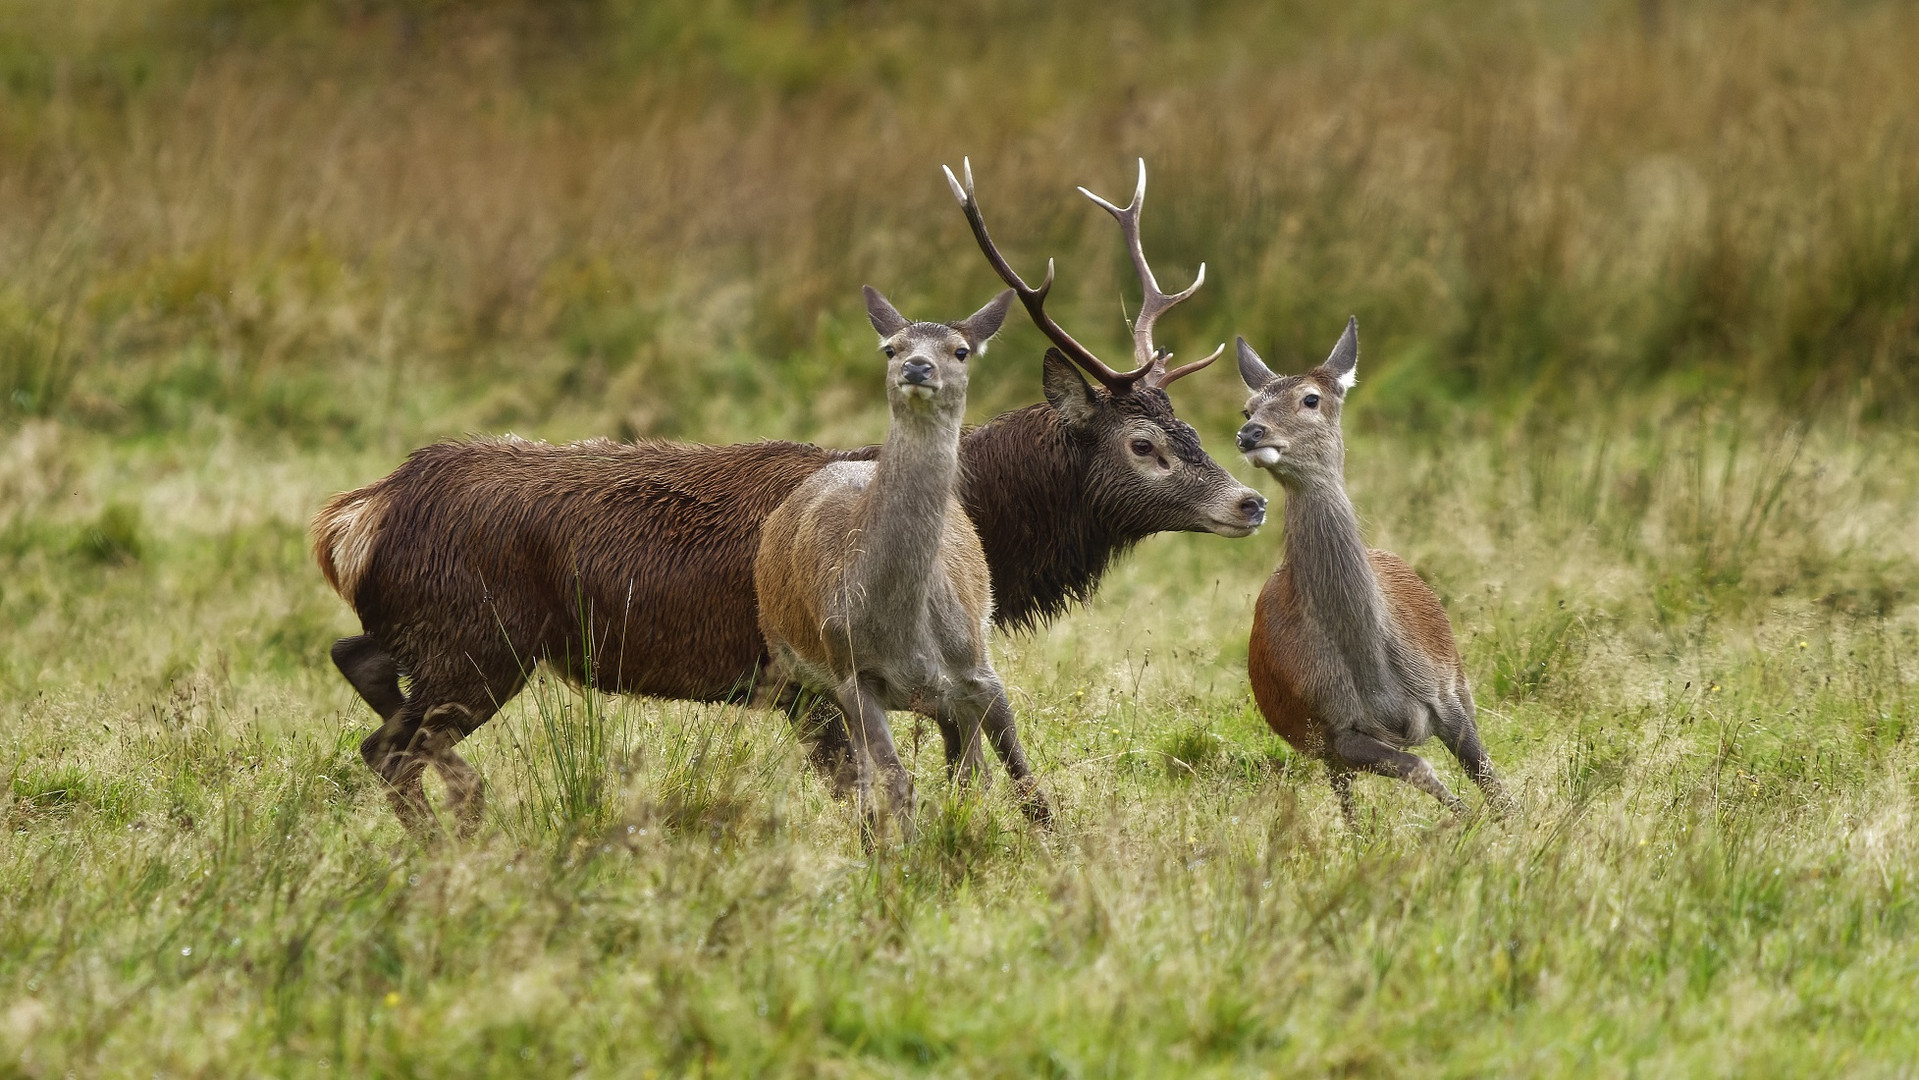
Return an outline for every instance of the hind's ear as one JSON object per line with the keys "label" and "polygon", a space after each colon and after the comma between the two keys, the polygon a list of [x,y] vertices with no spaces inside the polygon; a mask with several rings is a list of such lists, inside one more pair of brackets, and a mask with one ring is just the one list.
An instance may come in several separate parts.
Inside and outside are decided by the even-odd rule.
{"label": "hind's ear", "polygon": [[966,339],[975,354],[984,354],[988,340],[998,332],[1002,325],[1014,295],[1010,289],[1001,293],[975,313],[953,327]]}
{"label": "hind's ear", "polygon": [[1356,384],[1356,368],[1358,356],[1357,324],[1356,316],[1353,316],[1326,361],[1314,370],[1316,374],[1336,386],[1341,397]]}
{"label": "hind's ear", "polygon": [[908,320],[903,317],[879,291],[867,284],[863,289],[870,323],[883,339],[890,338],[909,325]]}
{"label": "hind's ear", "polygon": [[1076,426],[1085,423],[1094,417],[1100,408],[1097,393],[1075,366],[1057,348],[1049,348],[1044,357],[1042,379],[1044,395],[1049,404],[1069,425]]}
{"label": "hind's ear", "polygon": [[1265,365],[1257,353],[1243,337],[1237,337],[1236,342],[1236,351],[1238,366],[1242,379],[1249,389],[1256,392],[1262,389],[1277,376]]}

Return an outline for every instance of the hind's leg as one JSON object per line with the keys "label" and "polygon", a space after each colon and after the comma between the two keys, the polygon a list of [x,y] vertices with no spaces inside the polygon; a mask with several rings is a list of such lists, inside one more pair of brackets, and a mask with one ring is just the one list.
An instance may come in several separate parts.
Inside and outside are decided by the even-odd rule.
{"label": "hind's leg", "polygon": [[1358,819],[1352,789],[1353,771],[1338,761],[1328,761],[1329,781],[1339,803],[1342,815],[1349,829],[1358,831]]}
{"label": "hind's leg", "polygon": [[1501,783],[1477,733],[1472,697],[1462,680],[1460,698],[1454,702],[1446,702],[1447,707],[1440,713],[1436,732],[1441,741],[1460,763],[1467,774],[1481,789],[1490,808],[1503,817],[1516,807]]}
{"label": "hind's leg", "polygon": [[913,828],[913,780],[899,758],[885,712],[876,694],[856,678],[846,680],[835,692],[847,720],[857,765],[858,785],[868,844],[878,841],[882,821],[889,817],[896,823],[903,838],[910,838]]}
{"label": "hind's leg", "polygon": [[340,639],[332,646],[331,657],[336,666],[370,706],[384,719],[391,719],[405,701],[398,682],[399,670],[397,662],[367,634]]}
{"label": "hind's leg", "polygon": [[952,692],[937,703],[930,713],[941,735],[949,779],[958,782],[979,784],[983,788],[989,780],[983,752],[983,719],[996,697],[1003,698],[1004,693],[993,673],[989,671],[981,675],[955,681]]}
{"label": "hind's leg", "polygon": [[[1349,730],[1335,734],[1331,742],[1331,750],[1338,760],[1335,764],[1335,776],[1339,775],[1338,765],[1343,764],[1347,769],[1370,772],[1403,780],[1433,796],[1456,814],[1463,812],[1463,804],[1443,783],[1428,763],[1422,757],[1392,747],[1370,736]],[[1341,781],[1335,779],[1336,789]]]}
{"label": "hind's leg", "polygon": [[1037,824],[1051,826],[1053,808],[1033,772],[1018,738],[1014,715],[1003,687],[995,674],[991,680],[991,696],[981,720],[983,733],[1005,765],[1013,782],[1021,811],[1029,820]]}

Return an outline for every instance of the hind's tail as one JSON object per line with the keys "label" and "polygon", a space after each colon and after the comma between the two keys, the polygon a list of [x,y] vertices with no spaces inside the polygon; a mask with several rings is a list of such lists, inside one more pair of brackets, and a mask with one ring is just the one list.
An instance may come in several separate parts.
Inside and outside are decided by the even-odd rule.
{"label": "hind's tail", "polygon": [[375,484],[338,495],[328,501],[314,517],[311,528],[315,558],[329,585],[352,606],[369,565],[386,511],[383,484]]}

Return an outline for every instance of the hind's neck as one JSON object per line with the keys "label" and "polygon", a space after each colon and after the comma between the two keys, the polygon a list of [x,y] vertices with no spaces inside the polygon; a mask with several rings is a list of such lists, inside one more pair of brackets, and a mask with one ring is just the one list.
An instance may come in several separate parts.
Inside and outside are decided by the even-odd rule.
{"label": "hind's neck", "polygon": [[919,412],[897,405],[887,438],[881,447],[872,482],[864,493],[853,522],[859,530],[858,552],[849,577],[868,603],[895,607],[919,605],[939,569],[939,549],[948,505],[958,472],[959,412]]}
{"label": "hind's neck", "polygon": [[1355,509],[1338,478],[1286,483],[1285,522],[1285,559],[1306,617],[1330,638],[1341,655],[1363,676],[1369,668],[1385,671],[1387,623],[1384,600],[1363,541]]}

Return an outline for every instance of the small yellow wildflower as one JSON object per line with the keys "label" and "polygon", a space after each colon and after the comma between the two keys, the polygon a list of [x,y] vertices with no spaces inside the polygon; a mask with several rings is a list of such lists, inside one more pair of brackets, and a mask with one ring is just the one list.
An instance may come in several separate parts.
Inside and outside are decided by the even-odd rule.
{"label": "small yellow wildflower", "polygon": [[400,995],[394,991],[389,991],[384,998],[384,1004],[389,1008],[396,1008],[400,1003]]}

